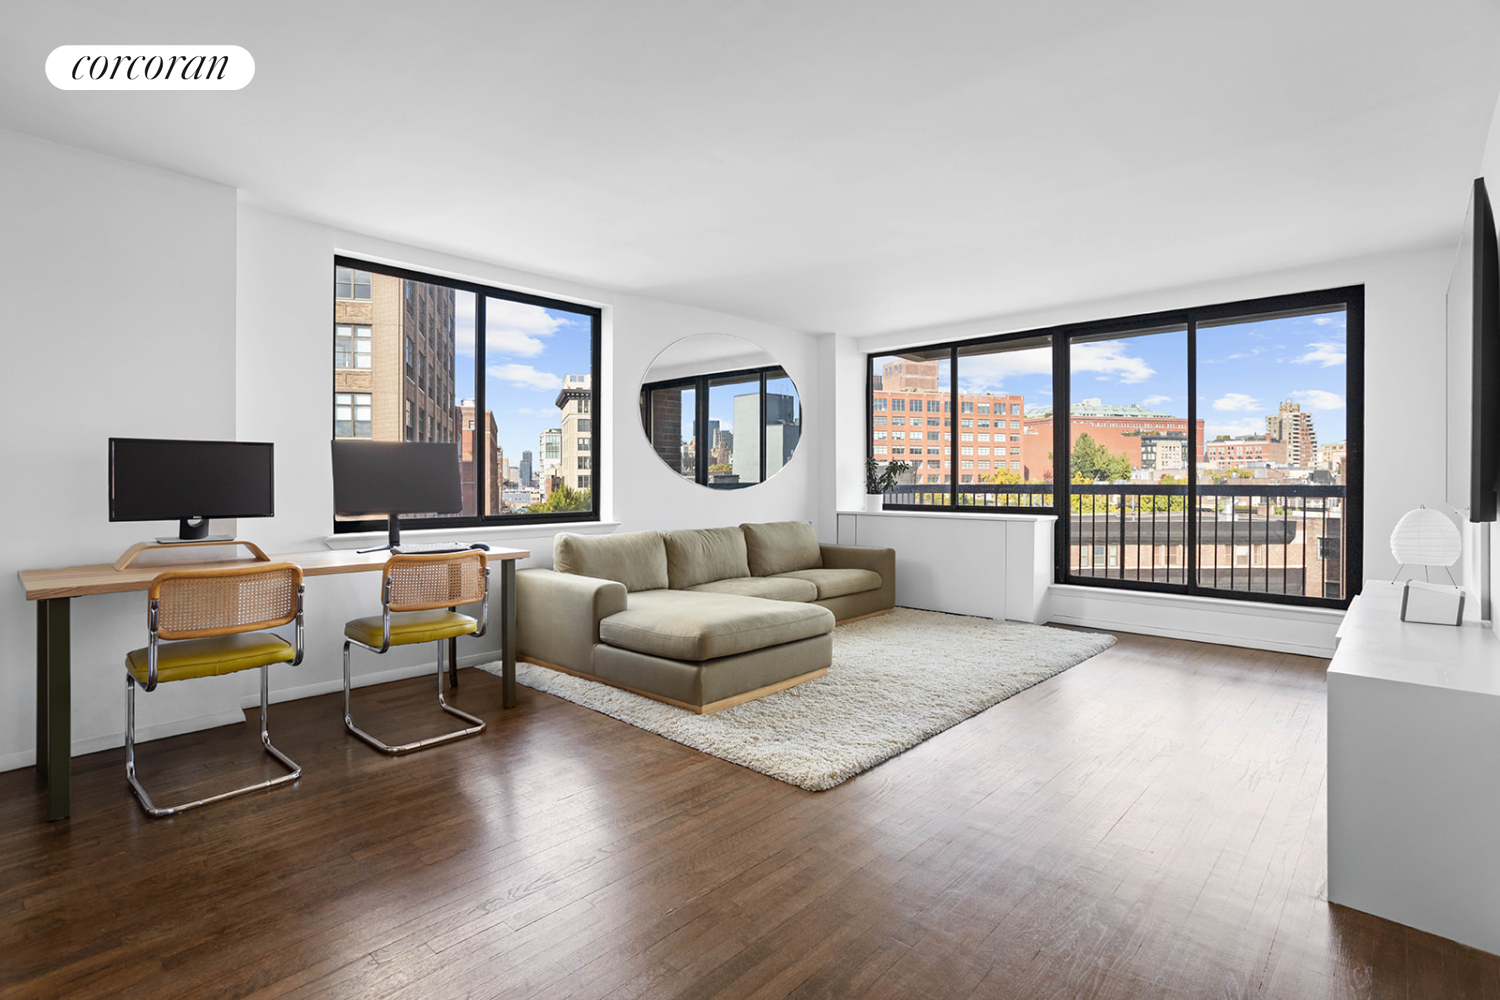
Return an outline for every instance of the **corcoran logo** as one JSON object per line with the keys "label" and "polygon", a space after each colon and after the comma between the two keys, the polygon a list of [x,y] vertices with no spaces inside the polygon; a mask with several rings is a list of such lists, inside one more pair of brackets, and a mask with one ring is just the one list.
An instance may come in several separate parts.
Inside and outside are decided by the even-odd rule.
{"label": "corcoran logo", "polygon": [[53,50],[46,60],[46,75],[55,87],[65,90],[239,90],[254,78],[255,60],[246,49],[233,45],[158,45],[136,46],[108,45],[63,45]]}

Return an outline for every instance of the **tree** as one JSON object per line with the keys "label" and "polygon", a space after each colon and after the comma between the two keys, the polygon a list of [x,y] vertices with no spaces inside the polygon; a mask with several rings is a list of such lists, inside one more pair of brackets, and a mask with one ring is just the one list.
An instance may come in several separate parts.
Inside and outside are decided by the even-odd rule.
{"label": "tree", "polygon": [[732,472],[733,470],[732,465],[727,463],[717,463],[710,466],[708,471],[711,473],[719,473]]}
{"label": "tree", "polygon": [[531,507],[529,511],[548,513],[574,511],[585,511],[592,508],[591,490],[576,490],[566,484],[559,484],[546,499],[539,504]]}
{"label": "tree", "polygon": [[1113,453],[1106,447],[1098,443],[1088,433],[1082,433],[1074,444],[1069,464],[1076,483],[1081,475],[1083,482],[1130,480],[1133,470],[1128,455]]}
{"label": "tree", "polygon": [[1020,484],[1024,482],[1023,478],[1019,473],[1009,469],[1000,469],[995,471],[985,478],[984,482],[1001,485],[1010,484]]}

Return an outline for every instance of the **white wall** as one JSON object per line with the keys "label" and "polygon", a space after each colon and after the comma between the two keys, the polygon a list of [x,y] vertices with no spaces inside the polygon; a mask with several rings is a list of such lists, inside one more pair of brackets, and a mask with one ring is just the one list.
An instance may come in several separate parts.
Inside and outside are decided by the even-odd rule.
{"label": "white wall", "polygon": [[[10,582],[0,611],[0,769],[31,763],[34,757],[35,605],[24,601],[15,574],[22,569],[111,561],[133,542],[176,527],[107,522],[106,441],[109,436],[193,436],[227,439],[235,434],[235,192],[228,188],[0,130],[0,190],[5,191],[0,240],[0,294],[7,306],[6,360],[0,367],[0,394],[7,415],[4,445],[5,488],[0,490],[0,521],[6,525],[6,543],[0,550],[0,578]],[[144,596],[112,595],[73,602],[74,739],[89,745],[123,730],[124,654],[145,641]],[[142,701],[140,722],[149,729],[174,719],[237,713],[237,682],[213,680],[197,685],[167,686]]]}
{"label": "white wall", "polygon": [[[819,383],[816,339],[796,332],[696,309],[566,283],[335,230],[239,204],[231,188],[0,131],[0,183],[6,193],[5,224],[0,227],[0,275],[12,327],[0,385],[12,430],[4,446],[11,487],[0,492],[0,512],[11,529],[0,572],[111,561],[136,540],[175,531],[175,524],[108,524],[105,481],[108,436],[197,437],[273,441],[277,451],[277,516],[220,525],[277,552],[322,548],[332,525],[328,441],[332,418],[331,271],[335,250],[599,305],[605,309],[603,391],[609,420],[601,425],[604,515],[622,530],[712,526],[751,520],[814,519],[813,486],[821,450],[820,410],[809,401],[803,438],[792,461],[765,485],[721,493],[684,482],[658,460],[640,431],[636,388],[657,351],[682,336],[708,332],[732,333],[764,347],[784,365],[806,399]],[[122,744],[125,651],[145,643],[143,594],[81,598],[73,601],[74,753]],[[378,596],[370,576],[309,579],[305,663],[273,674],[274,698],[292,697],[337,689],[343,621],[370,612]],[[0,771],[34,763],[35,609],[15,587],[0,614]],[[161,687],[139,701],[142,733],[154,737],[237,720],[257,700],[255,677],[247,675]],[[552,531],[507,529],[467,534],[534,552],[527,564],[550,565]],[[419,669],[430,649],[359,658],[355,672],[366,682]],[[479,643],[460,643],[467,663],[494,658],[498,629]]]}
{"label": "white wall", "polygon": [[[1443,495],[1443,450],[1435,445],[1444,435],[1444,301],[1454,248],[1442,246],[1385,254],[1198,285],[1168,289],[949,326],[859,339],[853,351],[838,357],[839,372],[829,379],[841,386],[863,378],[864,354],[900,347],[1221,302],[1357,284],[1365,285],[1365,336],[1366,460],[1364,560],[1365,578],[1388,579],[1397,571],[1387,540],[1399,516],[1419,504],[1439,505]],[[842,448],[857,436],[861,453],[864,446],[864,399],[847,392],[839,395],[835,431]],[[824,519],[858,487],[845,480],[819,492],[820,511]],[[1463,194],[1459,191],[1454,210],[1454,247],[1463,215]],[[1255,644],[1253,634],[1235,640]]]}

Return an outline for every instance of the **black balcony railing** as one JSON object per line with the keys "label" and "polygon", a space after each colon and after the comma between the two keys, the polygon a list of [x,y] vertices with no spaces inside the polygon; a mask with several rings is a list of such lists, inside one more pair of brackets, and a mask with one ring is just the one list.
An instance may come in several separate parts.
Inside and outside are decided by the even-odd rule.
{"label": "black balcony railing", "polygon": [[[1066,560],[1062,579],[1073,582],[1123,581],[1130,585],[1185,588],[1192,573],[1194,591],[1341,601],[1349,595],[1344,571],[1346,546],[1345,486],[1223,484],[1197,486],[1195,510],[1189,511],[1188,485],[1074,484],[1067,488],[1069,519],[1065,526]],[[958,484],[954,499],[959,508],[1054,511],[1054,486],[1043,484]],[[886,505],[910,509],[950,507],[947,486],[900,485],[886,495]]]}

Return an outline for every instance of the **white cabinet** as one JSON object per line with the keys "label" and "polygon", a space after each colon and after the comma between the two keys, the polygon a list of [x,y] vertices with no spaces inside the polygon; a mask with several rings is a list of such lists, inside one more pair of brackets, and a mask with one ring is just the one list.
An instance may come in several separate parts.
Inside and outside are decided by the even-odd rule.
{"label": "white cabinet", "polygon": [[882,511],[838,513],[838,544],[894,548],[896,555],[896,603],[901,606],[1025,622],[1047,621],[1047,591],[1052,582],[1054,517],[1037,515],[963,514]]}
{"label": "white cabinet", "polygon": [[1494,953],[1500,953],[1500,637],[1486,627],[1407,624],[1399,621],[1400,585],[1371,581],[1353,603],[1339,632],[1339,647],[1328,670],[1328,899]]}

